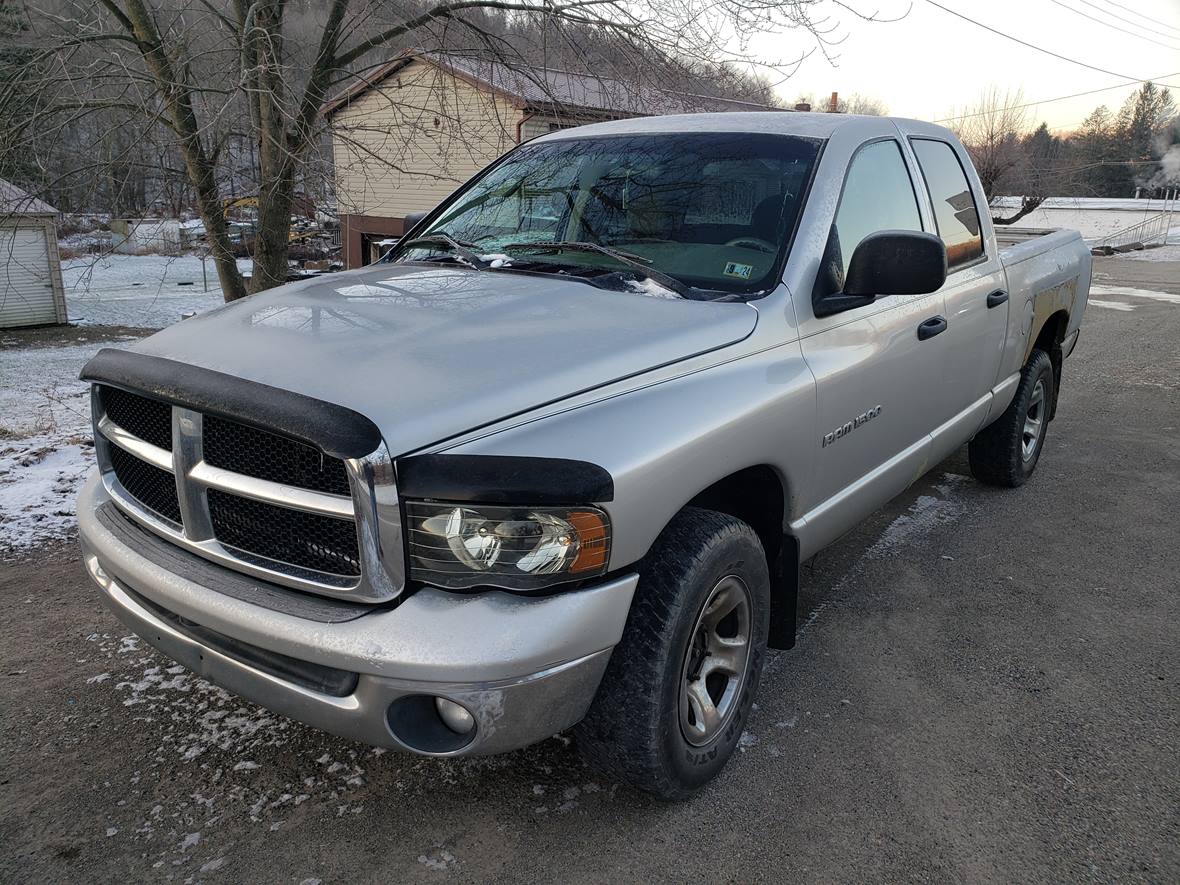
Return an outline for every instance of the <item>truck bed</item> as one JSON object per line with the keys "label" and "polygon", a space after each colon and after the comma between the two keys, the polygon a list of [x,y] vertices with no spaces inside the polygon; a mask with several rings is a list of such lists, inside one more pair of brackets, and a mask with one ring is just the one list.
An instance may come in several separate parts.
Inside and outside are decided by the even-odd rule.
{"label": "truck bed", "polygon": [[[1092,265],[1090,251],[1077,231],[1032,229],[1006,230],[999,227],[996,234],[1010,298],[1009,335],[1019,337],[1030,328],[1042,328],[1047,318],[1061,311],[1068,313],[1068,323],[1063,332],[1066,337],[1073,335],[1080,326],[1088,298]],[[1017,371],[1034,343],[1029,339],[1023,353],[1011,348],[1005,356],[1004,375]]]}

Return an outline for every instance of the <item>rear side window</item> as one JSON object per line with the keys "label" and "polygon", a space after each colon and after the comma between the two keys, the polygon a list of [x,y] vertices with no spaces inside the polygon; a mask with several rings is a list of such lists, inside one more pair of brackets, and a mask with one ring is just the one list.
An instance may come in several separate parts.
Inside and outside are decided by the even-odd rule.
{"label": "rear side window", "polygon": [[849,168],[835,221],[835,242],[830,241],[829,248],[838,247],[839,255],[830,255],[833,264],[839,261],[842,273],[846,275],[853,253],[861,241],[870,234],[885,230],[922,230],[916,195],[898,143],[892,139],[868,144],[855,155]]}
{"label": "rear side window", "polygon": [[946,247],[949,270],[975,261],[984,254],[979,213],[964,170],[953,148],[945,142],[925,139],[914,139],[912,143],[932,200],[938,232]]}

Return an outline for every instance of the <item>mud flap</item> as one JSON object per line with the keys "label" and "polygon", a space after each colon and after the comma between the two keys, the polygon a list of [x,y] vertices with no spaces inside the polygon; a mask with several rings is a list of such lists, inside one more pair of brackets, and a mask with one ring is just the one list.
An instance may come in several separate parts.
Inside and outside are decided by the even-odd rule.
{"label": "mud flap", "polygon": [[786,650],[793,648],[796,640],[797,613],[800,577],[799,546],[796,537],[784,536],[771,578],[772,601],[769,627],[768,646],[773,649]]}

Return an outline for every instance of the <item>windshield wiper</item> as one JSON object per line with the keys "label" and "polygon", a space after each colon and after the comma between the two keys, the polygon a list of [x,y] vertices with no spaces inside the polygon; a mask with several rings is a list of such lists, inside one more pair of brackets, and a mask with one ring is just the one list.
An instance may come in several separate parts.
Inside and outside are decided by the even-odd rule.
{"label": "windshield wiper", "polygon": [[487,263],[477,254],[471,250],[475,245],[458,240],[445,233],[439,232],[411,239],[398,245],[408,248],[412,248],[416,246],[425,246],[444,247],[448,249],[475,269],[483,269]]}
{"label": "windshield wiper", "polygon": [[650,267],[650,260],[637,255],[594,243],[578,241],[558,241],[554,242],[541,241],[509,244],[500,248],[506,253],[514,251],[554,252],[563,251],[579,251],[601,254],[636,270],[641,274],[673,292],[683,298],[687,298],[687,287],[678,280]]}

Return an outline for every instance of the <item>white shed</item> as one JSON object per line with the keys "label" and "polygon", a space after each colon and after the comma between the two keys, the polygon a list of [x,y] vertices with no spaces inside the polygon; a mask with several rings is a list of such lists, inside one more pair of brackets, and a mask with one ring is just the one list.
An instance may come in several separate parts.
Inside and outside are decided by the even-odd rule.
{"label": "white shed", "polygon": [[0,178],[0,328],[66,323],[68,319],[61,273],[55,222],[58,210]]}

